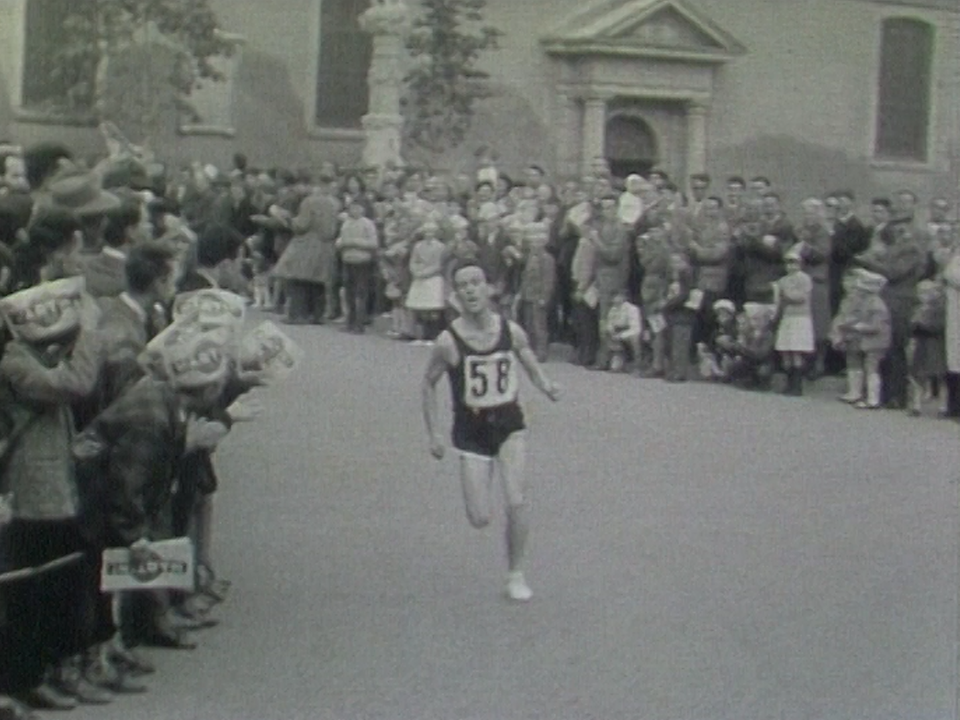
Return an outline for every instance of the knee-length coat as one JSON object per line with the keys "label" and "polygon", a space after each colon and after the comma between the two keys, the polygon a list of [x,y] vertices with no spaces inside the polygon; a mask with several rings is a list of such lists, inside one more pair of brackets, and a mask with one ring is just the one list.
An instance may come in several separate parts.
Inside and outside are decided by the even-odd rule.
{"label": "knee-length coat", "polygon": [[315,193],[301,202],[297,215],[292,222],[293,236],[276,265],[273,272],[277,278],[325,284],[332,281],[336,270],[337,258],[335,244],[338,232],[340,207],[338,201],[332,196]]}

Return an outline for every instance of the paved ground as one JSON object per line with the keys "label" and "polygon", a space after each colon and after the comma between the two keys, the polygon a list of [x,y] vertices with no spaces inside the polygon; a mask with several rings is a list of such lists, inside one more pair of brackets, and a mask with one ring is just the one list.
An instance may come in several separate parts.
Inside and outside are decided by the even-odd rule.
{"label": "paved ground", "polygon": [[345,336],[328,327],[292,330],[309,355],[297,378],[264,394],[268,414],[257,425],[238,428],[219,453],[218,554],[221,573],[236,583],[218,628],[204,632],[194,653],[156,651],[160,672],[149,695],[70,714],[74,719],[267,720],[945,720],[954,716],[957,525],[957,425],[887,413],[858,412],[822,396],[794,399],[699,384],[676,385],[585,372],[559,362],[548,366],[567,394],[558,406],[524,388],[532,426],[530,475],[533,524],[529,579],[536,595],[528,606],[512,606],[502,599],[502,524],[477,534],[465,521],[452,458],[430,461],[420,425],[419,377],[428,352],[378,338]]}

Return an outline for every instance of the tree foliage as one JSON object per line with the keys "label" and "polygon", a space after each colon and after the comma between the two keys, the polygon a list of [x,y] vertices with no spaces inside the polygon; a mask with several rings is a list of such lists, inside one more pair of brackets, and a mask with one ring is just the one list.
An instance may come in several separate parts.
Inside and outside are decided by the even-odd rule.
{"label": "tree foliage", "polygon": [[406,44],[413,60],[412,68],[405,78],[406,92],[403,101],[406,140],[424,149],[439,152],[462,142],[470,126],[476,101],[488,95],[484,82],[490,75],[478,68],[478,62],[485,51],[498,49],[502,31],[483,23],[486,0],[422,0],[422,13],[414,22]]}
{"label": "tree foliage", "polygon": [[[234,48],[219,32],[217,19],[207,0],[74,0],[62,22],[62,37],[66,41],[55,50],[52,77],[53,85],[65,88],[66,109],[76,112],[91,111],[101,120],[124,119],[108,117],[116,112],[120,95],[128,115],[133,115],[132,106],[140,105],[140,124],[151,125],[151,119],[162,113],[164,103],[173,104],[178,112],[190,114],[189,95],[205,81],[220,81],[224,79],[213,63],[216,58],[230,55]],[[154,61],[144,58],[144,54],[154,56]]]}

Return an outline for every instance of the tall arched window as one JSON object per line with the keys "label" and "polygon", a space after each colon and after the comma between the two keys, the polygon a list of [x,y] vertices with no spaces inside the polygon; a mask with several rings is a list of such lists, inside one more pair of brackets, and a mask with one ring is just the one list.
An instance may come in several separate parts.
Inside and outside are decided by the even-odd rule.
{"label": "tall arched window", "polygon": [[370,5],[370,0],[321,0],[320,23],[320,43],[317,85],[316,122],[318,126],[328,128],[357,129],[361,127],[361,117],[367,113],[369,98],[367,79],[372,53],[372,38],[360,28],[358,18]]}
{"label": "tall arched window", "polygon": [[57,53],[65,44],[66,39],[65,18],[78,12],[77,3],[70,0],[27,0],[26,11],[22,88],[22,103],[25,108],[52,111],[73,111],[90,109],[90,90],[93,68],[90,57],[81,57],[57,61]]}
{"label": "tall arched window", "polygon": [[932,72],[934,49],[934,28],[927,23],[909,18],[894,18],[883,21],[882,30],[875,150],[875,155],[881,159],[924,161],[928,159]]}

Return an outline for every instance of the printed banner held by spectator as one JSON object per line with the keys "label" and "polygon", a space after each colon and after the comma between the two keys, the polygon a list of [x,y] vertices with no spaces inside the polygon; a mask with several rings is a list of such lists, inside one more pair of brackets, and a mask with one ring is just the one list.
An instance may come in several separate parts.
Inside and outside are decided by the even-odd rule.
{"label": "printed banner held by spectator", "polygon": [[134,565],[131,562],[131,551],[127,548],[111,548],[104,550],[102,557],[101,576],[101,591],[106,592],[165,589],[193,592],[195,582],[195,569],[194,548],[189,538],[176,538],[152,543],[149,547],[147,559]]}
{"label": "printed banner held by spectator", "polygon": [[202,326],[237,326],[243,323],[245,314],[246,302],[244,298],[231,292],[217,289],[203,289],[178,295],[174,304],[173,311],[174,319],[178,320],[187,316],[196,315],[196,319]]}

